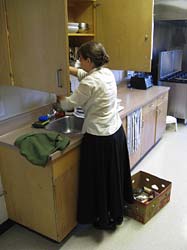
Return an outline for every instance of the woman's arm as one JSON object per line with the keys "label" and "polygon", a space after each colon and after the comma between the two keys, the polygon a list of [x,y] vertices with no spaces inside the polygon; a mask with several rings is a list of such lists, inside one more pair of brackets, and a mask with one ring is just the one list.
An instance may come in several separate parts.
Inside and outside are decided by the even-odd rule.
{"label": "woman's arm", "polygon": [[69,73],[72,75],[77,76],[78,70],[77,68],[70,66],[69,67]]}

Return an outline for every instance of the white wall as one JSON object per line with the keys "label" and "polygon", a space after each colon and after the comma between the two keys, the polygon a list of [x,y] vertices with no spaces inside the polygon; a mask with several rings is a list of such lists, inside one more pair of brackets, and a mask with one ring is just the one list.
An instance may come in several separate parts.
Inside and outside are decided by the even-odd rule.
{"label": "white wall", "polygon": [[[38,91],[27,89],[17,87],[7,86],[0,86],[0,121],[1,121],[14,116],[34,109],[45,105],[51,103],[55,102],[55,96],[56,95],[45,92]],[[117,70],[113,71],[116,81],[117,84],[124,79],[124,71],[115,71]],[[73,92],[77,87],[79,82],[75,79],[76,78],[71,77],[72,89]]]}
{"label": "white wall", "polygon": [[[123,82],[124,78],[125,72],[121,70],[120,71],[118,70],[114,70],[112,71],[113,73],[117,84],[119,84],[122,80]],[[78,87],[79,83],[78,79],[76,77],[72,76],[70,76],[71,88],[72,93],[77,87]]]}
{"label": "white wall", "polygon": [[17,87],[7,86],[0,86],[0,121],[27,111],[30,111],[38,107],[40,107],[55,101],[55,98],[53,94],[51,94],[44,92],[27,89]]}

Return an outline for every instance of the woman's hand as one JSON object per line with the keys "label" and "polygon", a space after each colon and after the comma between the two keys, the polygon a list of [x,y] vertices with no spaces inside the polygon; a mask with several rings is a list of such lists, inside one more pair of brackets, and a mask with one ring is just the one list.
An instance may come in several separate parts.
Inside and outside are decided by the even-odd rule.
{"label": "woman's hand", "polygon": [[65,99],[65,96],[61,95],[57,95],[56,98],[56,103],[53,104],[53,109],[54,109],[58,112],[64,112],[61,106],[61,103],[60,102]]}
{"label": "woman's hand", "polygon": [[61,100],[62,102],[65,98],[65,96],[61,95],[57,95],[56,97],[57,103],[60,103]]}

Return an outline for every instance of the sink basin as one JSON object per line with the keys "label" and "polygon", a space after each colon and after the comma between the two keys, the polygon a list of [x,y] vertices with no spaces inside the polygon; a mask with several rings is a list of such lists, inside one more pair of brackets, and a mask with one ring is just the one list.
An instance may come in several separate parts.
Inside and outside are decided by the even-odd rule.
{"label": "sink basin", "polygon": [[50,130],[65,134],[81,134],[82,130],[83,122],[84,122],[84,118],[80,118],[72,115],[70,116],[65,116],[56,120],[50,122],[45,128],[48,130]]}

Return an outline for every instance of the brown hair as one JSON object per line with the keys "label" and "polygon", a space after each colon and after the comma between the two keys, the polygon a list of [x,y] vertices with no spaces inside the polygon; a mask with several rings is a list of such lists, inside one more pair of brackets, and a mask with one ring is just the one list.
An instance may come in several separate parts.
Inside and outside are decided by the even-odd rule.
{"label": "brown hair", "polygon": [[105,64],[109,62],[109,56],[107,54],[105,49],[101,43],[93,42],[89,42],[82,44],[78,50],[77,55],[79,59],[80,55],[85,59],[90,58],[90,59],[95,65],[97,67],[103,66]]}

